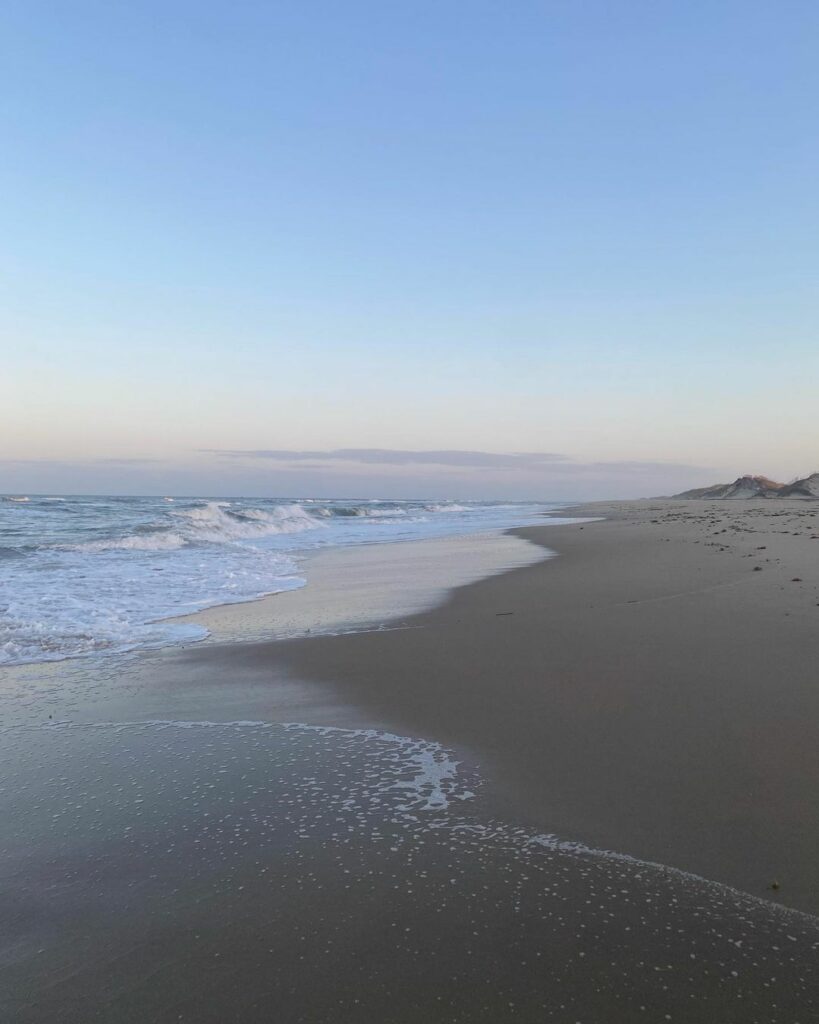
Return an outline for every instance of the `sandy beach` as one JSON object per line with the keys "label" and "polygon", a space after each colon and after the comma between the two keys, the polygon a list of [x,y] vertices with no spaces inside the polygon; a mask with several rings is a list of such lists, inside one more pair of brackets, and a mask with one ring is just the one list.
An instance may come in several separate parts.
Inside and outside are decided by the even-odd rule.
{"label": "sandy beach", "polygon": [[[249,658],[276,656],[298,677],[335,685],[345,700],[404,730],[471,749],[506,786],[507,797],[526,818],[571,838],[673,865],[812,912],[819,912],[819,872],[816,785],[819,769],[819,512],[813,502],[713,503],[638,502],[582,508],[575,511],[607,516],[605,522],[521,531],[521,535],[555,549],[560,557],[458,590],[446,606],[413,621],[420,630],[288,644],[274,655],[262,648],[242,653]],[[782,884],[775,896],[767,887],[773,879]]]}
{"label": "sandy beach", "polygon": [[0,319],[5,345],[0,376],[0,1024],[819,1024],[819,489],[816,314],[817,4],[477,3],[205,3],[8,4],[4,77],[7,284]]}
{"label": "sandy beach", "polygon": [[[4,729],[0,889],[5,925],[0,960],[3,1018],[16,1021],[237,1021],[372,1022],[546,1020],[605,1024],[635,1021],[804,1022],[819,1016],[819,869],[817,865],[819,750],[819,508],[809,501],[692,502],[648,501],[587,506],[572,513],[604,520],[515,530],[522,541],[557,554],[458,587],[428,612],[383,607],[369,630],[271,641],[237,639],[145,654],[90,684],[80,678],[68,702],[34,672],[7,679],[27,696]],[[256,638],[262,616],[290,600],[309,601],[311,583],[302,592],[247,606]]]}

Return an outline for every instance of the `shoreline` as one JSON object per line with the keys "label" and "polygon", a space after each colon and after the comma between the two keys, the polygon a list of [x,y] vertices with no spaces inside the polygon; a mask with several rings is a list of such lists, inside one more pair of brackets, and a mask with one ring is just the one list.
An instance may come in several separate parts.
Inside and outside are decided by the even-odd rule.
{"label": "shoreline", "polygon": [[[456,589],[442,606],[402,621],[412,629],[245,644],[216,657],[235,671],[269,669],[330,691],[339,703],[398,730],[471,751],[492,776],[519,820],[577,841],[672,866],[811,913],[819,912],[819,870],[814,855],[819,826],[813,819],[812,787],[819,778],[819,690],[812,685],[819,658],[819,572],[807,573],[806,557],[819,569],[819,545],[778,525],[780,517],[806,522],[818,514],[809,507],[724,506],[646,502],[575,507],[574,514],[607,514],[602,523],[524,527],[513,532],[555,550],[558,557]],[[189,656],[205,668],[208,655],[203,651]],[[729,542],[718,530],[733,530]]]}
{"label": "shoreline", "polygon": [[564,1024],[629,1024],[636,1019],[791,1023],[819,1013],[815,782],[819,779],[819,699],[812,669],[819,663],[819,555],[810,510],[641,502],[574,507],[573,514],[607,518],[514,529],[512,537],[557,553],[449,590],[442,604],[401,616],[399,628],[163,648],[115,663],[69,700],[58,686],[38,691],[17,726],[5,725],[0,813],[8,824],[0,860],[0,904],[10,908],[0,954],[0,1009],[22,1024],[226,1022],[262,1024],[274,1015],[297,1024],[411,1024],[545,1019]]}
{"label": "shoreline", "polygon": [[[56,715],[64,705],[70,714],[93,715],[98,704],[116,709],[137,694],[161,690],[163,700],[177,702],[176,690],[192,686],[194,672],[212,679],[210,669],[187,664],[187,654],[207,650],[232,662],[231,652],[258,643],[280,643],[286,640],[405,628],[404,620],[442,605],[456,588],[554,556],[548,548],[513,535],[507,527],[439,537],[423,537],[400,541],[387,540],[306,551],[299,562],[309,568],[309,581],[303,587],[217,605],[156,621],[195,628],[203,633],[147,647],[0,666],[0,693],[6,698],[5,719],[12,722],[21,710],[24,719],[39,717],[44,693],[50,693],[47,710]],[[312,706],[319,718],[328,710],[324,696],[311,701],[310,694],[321,689],[294,680],[276,679],[277,694],[300,695],[294,705],[313,722]],[[259,677],[268,678],[268,671],[245,670],[245,698],[254,701]],[[332,721],[363,722],[354,708],[332,705]],[[243,717],[243,710],[236,704],[236,715]],[[549,515],[563,518],[558,509]]]}
{"label": "shoreline", "polygon": [[[196,625],[209,631],[200,644],[243,643],[251,641],[276,641],[301,636],[381,628],[409,616],[432,610],[447,600],[453,589],[551,557],[549,549],[514,534],[517,527],[485,530],[451,536],[367,543],[307,552],[298,558],[299,568],[305,567],[306,584],[301,588],[276,592],[241,602],[214,605],[189,614],[173,616],[165,622]],[[555,511],[556,518],[568,518]]]}
{"label": "shoreline", "polygon": [[[185,512],[193,523],[189,545],[176,538],[190,564],[181,576],[177,546],[169,546],[170,564],[164,564],[165,544],[143,543],[140,535],[65,545],[68,552],[90,544],[102,565],[86,574],[71,566],[66,582],[46,599],[33,589],[34,606],[21,609],[18,623],[6,615],[0,669],[14,671],[23,666],[88,662],[204,642],[229,641],[298,635],[365,626],[371,618],[384,619],[432,607],[452,587],[527,561],[522,543],[507,534],[508,527],[535,521],[533,506],[524,506],[517,516],[497,512],[490,505],[460,508],[453,518],[392,520],[379,536],[383,509],[358,517],[317,513],[311,522],[315,528],[341,523],[333,529],[317,529],[300,545],[301,532],[270,522],[272,512],[261,523],[259,537],[274,534],[272,546],[235,546],[246,560],[229,567],[210,559],[209,551],[232,550],[205,531],[204,564],[198,565],[199,511],[210,512],[215,502]],[[379,530],[357,533],[345,525],[349,522],[377,523]],[[230,538],[233,524],[218,521],[212,534]],[[136,562],[116,561],[122,549],[136,548]],[[120,600],[110,574],[122,576],[124,597]],[[541,503],[538,507],[559,513],[559,503]],[[250,519],[235,529],[255,529],[256,519]],[[134,596],[146,579],[145,600]],[[261,561],[262,571],[247,563],[247,557]],[[290,506],[274,505],[274,512],[289,512]],[[279,550],[278,533],[286,534],[284,546]],[[294,595],[294,601],[282,603],[283,594]],[[106,601],[95,611],[99,593]],[[299,593],[309,587],[310,598]],[[78,587],[75,601],[70,586]],[[151,557],[143,559],[143,546]]]}
{"label": "shoreline", "polygon": [[[311,554],[314,585],[246,602],[216,606],[173,620],[207,622],[212,634],[202,640],[134,652],[127,657],[27,664],[6,669],[7,679],[57,680],[65,672],[94,680],[92,702],[80,688],[70,711],[87,718],[100,705],[115,710],[147,695],[150,714],[160,719],[163,702],[187,710],[204,699],[208,713],[220,714],[220,679],[227,673],[234,680],[225,713],[240,718],[273,711],[274,720],[402,732],[456,748],[484,765],[515,820],[587,846],[693,874],[807,913],[819,915],[819,867],[810,869],[813,833],[802,828],[803,792],[819,774],[819,700],[809,687],[813,662],[819,665],[819,639],[809,629],[819,622],[819,543],[812,552],[817,572],[812,580],[788,575],[804,568],[804,543],[819,526],[819,511],[800,501],[726,503],[645,499],[631,502],[598,502],[542,513],[547,523],[467,535],[356,546]],[[811,757],[808,738],[800,740],[801,757],[774,766],[765,791],[753,749],[737,750],[737,737],[749,729],[764,730],[766,717],[756,705],[731,724],[731,703],[744,677],[758,703],[765,645],[774,640],[784,663],[776,666],[776,678],[786,672],[806,707],[800,730],[816,736],[817,754]],[[744,645],[722,629],[691,608],[706,599],[716,606],[730,594],[729,619],[748,615]],[[701,677],[695,691],[702,715],[685,708],[687,633],[696,630],[700,649],[689,656]],[[776,551],[770,543],[770,516],[817,520],[803,539],[779,528]],[[762,551],[735,527],[731,542],[721,539],[729,524],[751,516],[769,541]],[[396,604],[393,574],[416,561],[409,597]],[[789,620],[786,634],[777,636],[759,591]],[[748,575],[760,563],[777,571],[776,581]],[[651,675],[672,674],[675,690],[653,686]],[[755,783],[768,818],[749,807]],[[724,690],[707,692],[716,668],[724,674]],[[498,683],[506,674],[515,678],[512,700]],[[648,525],[678,536],[649,538]],[[413,663],[421,662],[427,678],[413,678]],[[543,686],[532,686],[524,676],[539,672]],[[769,885],[782,874],[789,880],[774,892]],[[681,724],[692,748],[672,733]]]}
{"label": "shoreline", "polygon": [[[68,499],[64,507],[37,500],[27,512],[3,514],[8,546],[1,551],[4,571],[14,591],[0,618],[0,664],[1,668],[161,648],[204,638],[208,633],[195,617],[213,607],[249,603],[306,586],[303,569],[317,553],[319,565],[330,551],[466,537],[535,520],[535,513],[558,508],[561,503],[423,502],[410,500],[345,502],[338,499],[304,499],[301,503],[272,499],[185,499],[172,506],[157,498],[110,500],[90,497]],[[456,549],[442,554],[440,561],[459,562]],[[233,617],[239,633],[244,632],[246,615]],[[446,573],[439,573],[438,586],[447,585]]]}
{"label": "shoreline", "polygon": [[[631,502],[596,502],[543,513],[545,523],[461,536],[372,544],[312,553],[312,586],[208,609],[172,620],[206,623],[212,634],[201,640],[135,652],[128,656],[19,665],[6,670],[7,678],[56,680],[69,670],[80,680],[101,678],[90,707],[81,687],[72,706],[84,716],[147,696],[150,714],[160,719],[163,702],[193,713],[190,704],[206,700],[208,713],[220,714],[220,679],[227,673],[234,680],[225,713],[242,719],[273,711],[274,720],[402,732],[456,748],[485,765],[511,814],[526,825],[605,851],[675,868],[811,914],[819,914],[819,867],[811,869],[813,834],[802,826],[810,783],[819,779],[819,698],[809,685],[819,656],[819,543],[811,550],[817,573],[786,586],[804,566],[805,544],[819,527],[819,511],[808,503],[780,501],[729,503],[645,499]],[[802,698],[800,758],[768,766],[772,777],[765,780],[752,744],[738,750],[739,737],[777,721],[778,686],[771,687],[769,712],[758,708],[766,690],[760,674],[767,661],[771,680],[790,672],[793,696]],[[809,523],[805,538],[780,528],[771,545],[771,521],[785,516]],[[692,696],[701,702],[701,714],[688,707],[686,658],[699,677]],[[409,572],[410,594],[396,603],[395,571]],[[745,516],[762,525],[735,528],[730,543],[722,535]],[[743,697],[743,680],[754,696],[753,707],[732,706]],[[706,619],[721,608],[731,628]],[[760,594],[779,612],[776,630]],[[773,642],[781,661],[774,667],[767,647]],[[759,565],[777,572],[776,580],[755,571]],[[765,813],[750,806],[756,788]],[[781,875],[789,880],[777,891],[768,886]],[[707,615],[695,608],[704,599],[713,605]],[[652,684],[665,671],[674,684]],[[425,678],[414,678],[414,663],[422,664]],[[752,541],[765,532],[764,551]]]}

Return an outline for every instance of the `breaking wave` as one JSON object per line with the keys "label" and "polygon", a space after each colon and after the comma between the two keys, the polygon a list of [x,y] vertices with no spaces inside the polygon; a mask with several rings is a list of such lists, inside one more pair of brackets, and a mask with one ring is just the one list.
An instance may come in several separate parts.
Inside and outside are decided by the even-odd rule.
{"label": "breaking wave", "polygon": [[84,542],[72,547],[76,549],[90,551],[125,550],[160,551],[176,549],[188,544],[222,544],[280,534],[295,533],[324,526],[319,520],[297,504],[276,506],[269,511],[257,509],[232,510],[228,502],[213,502],[183,511],[173,510],[168,514],[176,519],[175,528],[163,525],[145,528],[131,535]]}
{"label": "breaking wave", "polygon": [[456,535],[520,525],[544,506],[387,499],[238,499],[27,496],[8,495],[0,503],[0,664],[57,660],[91,654],[120,652],[201,638],[206,631],[167,621],[207,607],[246,601],[305,585],[296,557],[301,553],[318,548]]}

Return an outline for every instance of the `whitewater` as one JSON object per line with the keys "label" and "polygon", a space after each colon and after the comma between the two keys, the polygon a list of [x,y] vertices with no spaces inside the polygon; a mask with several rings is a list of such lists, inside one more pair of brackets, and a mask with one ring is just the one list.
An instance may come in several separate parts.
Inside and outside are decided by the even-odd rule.
{"label": "whitewater", "polygon": [[302,587],[308,582],[299,557],[320,548],[454,536],[527,524],[556,504],[398,500],[240,499],[0,495],[0,666],[124,652],[198,640],[208,634],[202,626],[166,620],[212,606],[241,602]]}

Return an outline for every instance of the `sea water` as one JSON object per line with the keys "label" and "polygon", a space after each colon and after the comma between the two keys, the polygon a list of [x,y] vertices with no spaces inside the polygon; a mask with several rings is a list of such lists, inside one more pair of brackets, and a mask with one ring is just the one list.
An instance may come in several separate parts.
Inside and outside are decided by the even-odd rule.
{"label": "sea water", "polygon": [[199,625],[167,622],[169,618],[216,605],[240,602],[304,586],[307,581],[298,556],[318,548],[458,535],[531,523],[557,504],[394,500],[250,499],[16,495],[0,497],[0,665],[44,661],[133,650],[201,639],[207,632]]}

